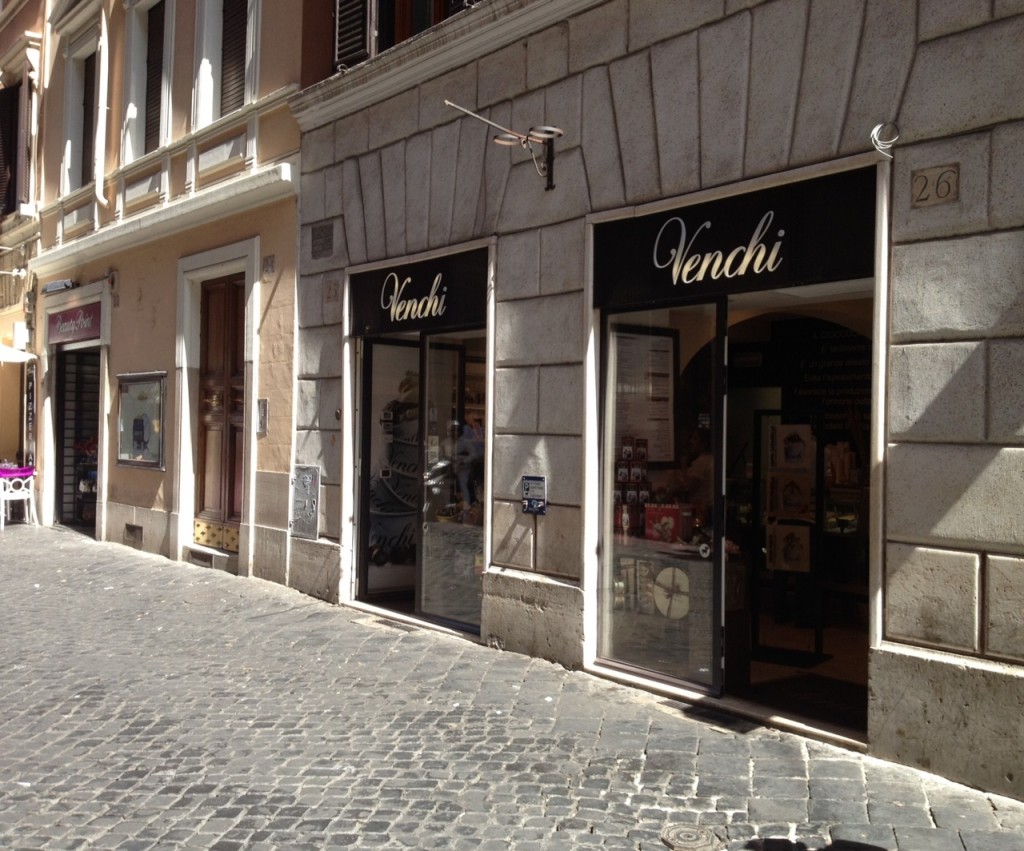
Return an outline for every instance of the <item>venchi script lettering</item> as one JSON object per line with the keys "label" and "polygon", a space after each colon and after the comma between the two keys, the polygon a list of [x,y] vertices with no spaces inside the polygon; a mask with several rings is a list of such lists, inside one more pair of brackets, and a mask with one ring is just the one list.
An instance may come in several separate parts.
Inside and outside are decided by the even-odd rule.
{"label": "venchi script lettering", "polygon": [[392,322],[441,316],[445,311],[445,296],[447,289],[441,287],[442,276],[439,272],[435,277],[429,294],[418,299],[404,299],[403,292],[412,279],[408,277],[400,282],[396,273],[392,272],[386,276],[382,290],[381,301],[381,308],[388,311]]}
{"label": "venchi script lettering", "polygon": [[[746,274],[748,270],[755,274],[775,271],[783,261],[780,252],[785,231],[780,229],[777,233],[779,239],[768,249],[763,240],[768,232],[774,217],[773,211],[768,211],[761,218],[747,244],[737,246],[726,254],[719,250],[702,253],[693,253],[694,244],[701,232],[711,229],[711,221],[704,221],[688,239],[686,224],[681,217],[670,218],[662,226],[655,241],[653,259],[655,267],[661,269],[670,267],[673,286],[679,283],[690,284],[702,281],[706,278],[713,280],[738,277]],[[672,226],[678,226],[679,234],[677,243],[665,252],[662,247],[662,241],[671,239]]]}
{"label": "venchi script lettering", "polygon": [[90,329],[92,325],[93,316],[86,316],[82,310],[79,311],[66,318],[64,315],[60,315],[55,323],[57,332],[64,334]]}

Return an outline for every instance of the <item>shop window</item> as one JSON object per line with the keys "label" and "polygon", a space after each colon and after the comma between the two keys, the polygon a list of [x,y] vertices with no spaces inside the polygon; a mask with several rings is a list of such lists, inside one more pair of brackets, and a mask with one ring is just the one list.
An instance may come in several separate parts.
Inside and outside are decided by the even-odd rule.
{"label": "shop window", "polygon": [[203,0],[200,20],[202,28],[199,40],[199,52],[197,57],[195,121],[197,127],[202,127],[239,108],[252,99],[255,85],[254,62],[250,52],[257,41],[250,32],[258,16],[258,3],[250,3],[246,0]]}
{"label": "shop window", "polygon": [[335,13],[336,37],[335,61],[338,66],[349,67],[392,47],[420,33],[473,4],[470,0],[336,0]]}
{"label": "shop window", "polygon": [[608,360],[604,444],[604,529],[609,545],[602,568],[604,593],[601,603],[599,655],[620,664],[711,687],[717,683],[716,642],[718,618],[715,602],[719,553],[720,465],[715,437],[720,419],[716,387],[717,307],[713,304],[685,308],[613,315],[606,328]]}

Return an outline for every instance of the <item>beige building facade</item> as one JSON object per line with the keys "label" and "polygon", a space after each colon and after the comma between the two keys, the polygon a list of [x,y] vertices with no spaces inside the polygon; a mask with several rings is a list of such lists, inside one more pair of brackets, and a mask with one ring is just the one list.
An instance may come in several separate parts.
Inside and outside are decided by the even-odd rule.
{"label": "beige building facade", "polygon": [[34,439],[41,521],[66,524],[102,539],[238,573],[288,581],[289,482],[292,462],[297,195],[300,136],[286,99],[331,72],[331,42],[321,23],[331,4],[185,0],[59,1],[48,5],[43,38],[39,206],[40,249],[30,265],[34,283],[34,351],[38,354],[37,427]]}
{"label": "beige building facade", "polygon": [[679,4],[640,0],[503,0],[454,10],[436,26],[387,51],[359,39],[340,73],[289,99],[302,132],[297,311],[296,465],[321,477],[316,532],[291,543],[324,598],[470,633],[491,644],[815,734],[994,791],[1024,796],[1017,758],[1024,687],[1024,544],[1014,498],[1022,477],[1019,365],[1024,344],[1021,310],[1024,7],[1019,3],[733,0]]}
{"label": "beige building facade", "polygon": [[2,206],[0,213],[0,345],[8,347],[0,352],[0,461],[25,464],[29,462],[26,448],[34,428],[32,398],[35,373],[30,343],[32,282],[27,270],[28,262],[35,252],[38,235],[38,219],[35,215],[40,53],[44,19],[43,2],[6,3],[0,11],[0,162]]}

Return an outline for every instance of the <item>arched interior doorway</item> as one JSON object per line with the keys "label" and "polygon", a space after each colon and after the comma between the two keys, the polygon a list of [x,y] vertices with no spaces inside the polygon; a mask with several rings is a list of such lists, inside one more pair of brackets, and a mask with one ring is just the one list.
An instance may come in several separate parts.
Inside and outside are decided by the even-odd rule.
{"label": "arched interior doorway", "polygon": [[730,652],[726,647],[727,692],[749,699],[781,715],[860,732],[866,731],[867,695],[869,551],[869,499],[867,460],[870,456],[871,388],[871,338],[862,331],[870,328],[872,299],[860,299],[808,308],[797,313],[767,310],[730,324],[725,451],[727,533],[746,558],[746,622],[733,620],[732,631],[749,629],[749,665],[728,676]]}

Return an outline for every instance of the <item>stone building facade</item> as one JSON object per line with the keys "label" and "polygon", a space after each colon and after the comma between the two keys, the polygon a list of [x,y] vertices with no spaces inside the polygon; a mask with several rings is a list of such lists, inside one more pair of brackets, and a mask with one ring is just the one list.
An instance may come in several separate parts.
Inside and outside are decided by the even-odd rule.
{"label": "stone building facade", "polygon": [[[458,12],[438,25],[299,94],[290,101],[302,130],[295,460],[322,475],[317,536],[301,542],[302,560],[324,597],[470,631],[493,644],[758,717],[780,716],[876,754],[1005,794],[1024,796],[1017,756],[1024,691],[1024,531],[1014,497],[1024,479],[1024,310],[1024,86],[1024,2],[709,0],[685,4],[645,0],[492,0]],[[450,485],[404,494],[413,520],[405,549],[381,549],[379,493],[400,479],[398,422],[409,416],[410,471],[426,477],[447,456],[445,425],[482,429],[482,458],[472,501]],[[697,500],[669,493],[686,465],[682,427],[710,434],[712,490],[700,539]],[[839,723],[835,704],[815,715],[809,672],[843,657],[857,674],[823,673],[860,702],[864,716]],[[785,429],[814,450],[786,487],[772,441]],[[667,367],[661,394],[629,396],[630,357]],[[659,551],[635,530],[665,517],[687,529]],[[450,504],[478,532],[461,539],[435,531]],[[769,509],[776,484],[784,504],[804,485],[812,495],[788,518]],[[684,230],[671,251],[643,235],[647,223]],[[444,595],[477,594],[478,607],[468,614],[435,599],[439,583]],[[479,299],[475,314],[455,321],[431,297],[454,302]],[[466,563],[462,578],[432,573],[439,551]],[[389,317],[423,322],[388,326],[366,318],[376,298]],[[406,578],[374,587],[377,566],[404,567]],[[670,267],[676,279],[656,295],[636,295]],[[840,424],[826,401],[840,395],[850,416]],[[484,267],[463,274],[457,263],[478,252]],[[772,563],[772,534],[793,544]],[[633,504],[668,506],[667,513],[622,510]],[[712,241],[748,216],[735,240]],[[781,364],[818,371],[797,381]],[[399,360],[385,390],[373,383]],[[708,363],[696,385],[686,369]],[[512,148],[491,141],[511,129]],[[690,661],[668,658],[684,645]]]}

